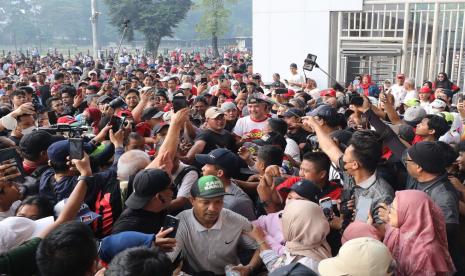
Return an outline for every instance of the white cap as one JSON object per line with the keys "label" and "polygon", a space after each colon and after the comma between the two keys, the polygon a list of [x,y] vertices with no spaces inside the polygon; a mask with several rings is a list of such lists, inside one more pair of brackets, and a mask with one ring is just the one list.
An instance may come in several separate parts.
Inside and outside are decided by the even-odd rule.
{"label": "white cap", "polygon": [[165,82],[166,82],[170,80],[172,78],[168,76],[166,76],[160,81]]}
{"label": "white cap", "polygon": [[53,216],[44,218],[34,221],[30,219],[22,217],[9,217],[1,221],[0,222],[0,254],[5,252],[17,246],[18,246],[26,241],[38,236],[46,227],[55,222]]}
{"label": "white cap", "polygon": [[180,89],[192,89],[192,84],[190,83],[185,83],[187,82],[183,83],[182,83],[180,87]]}
{"label": "white cap", "polygon": [[323,276],[347,275],[356,276],[367,276],[378,275],[376,276],[392,275],[395,268],[395,263],[387,247],[381,242],[372,238],[363,237],[349,240],[340,248],[339,253],[336,257],[325,259],[319,262],[318,273]]}
{"label": "white cap", "polygon": [[91,74],[95,74],[98,75],[98,73],[94,70],[92,70],[88,72],[88,77],[92,76],[91,75]]}

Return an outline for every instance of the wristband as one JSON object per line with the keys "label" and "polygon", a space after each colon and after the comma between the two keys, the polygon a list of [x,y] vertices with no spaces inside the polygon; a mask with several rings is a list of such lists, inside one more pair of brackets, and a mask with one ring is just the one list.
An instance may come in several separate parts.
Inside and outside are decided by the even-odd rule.
{"label": "wristband", "polygon": [[94,179],[94,177],[92,176],[79,176],[77,180],[79,181],[83,181],[87,183],[85,184],[90,184]]}

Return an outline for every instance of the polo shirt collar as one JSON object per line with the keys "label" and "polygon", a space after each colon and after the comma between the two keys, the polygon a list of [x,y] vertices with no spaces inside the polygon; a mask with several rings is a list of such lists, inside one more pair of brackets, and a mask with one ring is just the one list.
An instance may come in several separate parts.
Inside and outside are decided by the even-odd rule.
{"label": "polo shirt collar", "polygon": [[223,215],[221,211],[217,221],[211,228],[207,228],[200,224],[197,219],[196,219],[192,208],[192,214],[194,221],[194,226],[196,231],[198,232],[202,232],[212,230],[221,230],[222,226],[222,217]]}

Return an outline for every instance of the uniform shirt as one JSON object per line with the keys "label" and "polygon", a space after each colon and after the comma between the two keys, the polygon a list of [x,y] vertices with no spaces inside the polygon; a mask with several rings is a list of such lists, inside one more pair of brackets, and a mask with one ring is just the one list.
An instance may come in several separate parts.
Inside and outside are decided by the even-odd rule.
{"label": "uniform shirt", "polygon": [[220,275],[224,275],[224,269],[226,265],[231,264],[235,265],[239,264],[238,252],[239,248],[252,249],[258,248],[256,244],[242,233],[252,231],[252,224],[245,218],[227,209],[223,208],[217,221],[209,230],[201,225],[194,216],[193,209],[186,210],[182,212],[177,216],[180,220],[179,226],[176,235],[176,246],[173,252],[167,253],[173,261],[182,253],[183,265],[183,271],[190,274],[194,272],[209,271]]}
{"label": "uniform shirt", "polygon": [[266,125],[267,121],[268,118],[262,121],[255,121],[250,118],[250,116],[246,116],[241,118],[237,121],[233,131],[234,134],[240,137],[244,137],[245,135],[249,135],[250,139],[248,140],[253,140],[260,139],[263,135],[263,130]]}

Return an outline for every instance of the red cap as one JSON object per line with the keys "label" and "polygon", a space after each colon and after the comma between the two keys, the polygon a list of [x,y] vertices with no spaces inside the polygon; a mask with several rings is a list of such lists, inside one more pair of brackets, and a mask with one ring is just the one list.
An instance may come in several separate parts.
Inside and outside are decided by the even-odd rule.
{"label": "red cap", "polygon": [[421,88],[419,92],[420,93],[432,93],[432,91],[429,87],[425,87],[425,86]]}
{"label": "red cap", "polygon": [[77,121],[73,116],[67,115],[68,116],[63,116],[59,118],[58,117],[57,123],[62,124],[71,124],[75,122],[77,122]]}
{"label": "red cap", "polygon": [[397,74],[397,79],[405,79],[405,75],[403,74]]}
{"label": "red cap", "polygon": [[288,89],[288,92],[284,94],[283,93],[283,97],[285,97],[289,98],[294,96],[295,95],[295,91],[291,89]]}
{"label": "red cap", "polygon": [[175,74],[176,72],[177,74],[178,70],[176,67],[172,67],[170,71],[170,72]]}
{"label": "red cap", "polygon": [[320,91],[320,95],[321,97],[325,96],[336,97],[336,91],[334,89],[330,88],[331,89],[327,89]]}
{"label": "red cap", "polygon": [[119,110],[121,111],[117,112],[117,116],[121,117],[125,116],[123,117],[127,117],[132,118],[133,117],[131,111],[127,110]]}

